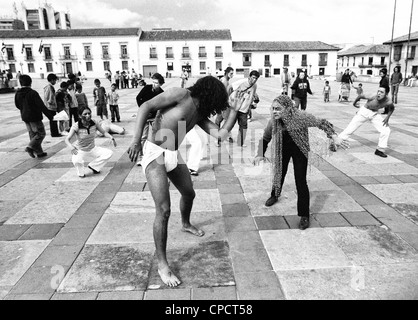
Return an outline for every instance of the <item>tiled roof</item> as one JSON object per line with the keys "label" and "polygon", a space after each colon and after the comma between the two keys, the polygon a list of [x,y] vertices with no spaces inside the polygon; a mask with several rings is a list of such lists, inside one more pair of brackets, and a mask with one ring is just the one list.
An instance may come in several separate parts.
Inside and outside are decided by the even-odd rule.
{"label": "tiled roof", "polygon": [[241,41],[239,42],[233,42],[233,51],[337,51],[340,49],[334,46],[329,45],[319,41],[282,41],[268,42],[246,41]]}
{"label": "tiled roof", "polygon": [[143,31],[140,38],[140,41],[158,41],[193,40],[232,40],[231,32],[227,29],[220,30],[161,30]]}
{"label": "tiled roof", "polygon": [[[394,43],[398,42],[407,42],[408,40],[408,34],[394,39],[393,40]],[[418,40],[418,31],[414,32],[412,32],[410,36],[410,40]],[[391,44],[391,40],[389,40],[383,43],[384,44],[390,45]]]}
{"label": "tiled roof", "polygon": [[0,39],[12,39],[17,38],[21,39],[28,38],[48,38],[75,37],[97,37],[120,36],[139,36],[141,29],[139,28],[105,28],[101,29],[80,29],[58,30],[10,30],[0,31]]}
{"label": "tiled roof", "polygon": [[348,56],[364,54],[389,54],[390,47],[386,45],[359,45],[350,48],[346,50],[338,52],[337,56]]}

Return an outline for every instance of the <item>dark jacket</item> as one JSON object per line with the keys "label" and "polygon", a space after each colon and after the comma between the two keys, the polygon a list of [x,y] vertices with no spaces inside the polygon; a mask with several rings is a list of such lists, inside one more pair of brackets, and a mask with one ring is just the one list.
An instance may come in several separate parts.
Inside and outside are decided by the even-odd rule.
{"label": "dark jacket", "polygon": [[20,110],[22,120],[25,122],[35,122],[42,121],[43,117],[42,112],[48,119],[52,119],[50,112],[46,107],[38,92],[29,87],[23,87],[16,92],[15,97],[15,103],[16,107]]}
{"label": "dark jacket", "polygon": [[[138,107],[140,107],[143,103],[152,99],[156,96],[164,92],[161,88],[157,91],[152,91],[153,86],[150,84],[144,86],[137,96],[136,99]],[[151,113],[148,115],[148,119],[152,119],[155,118],[157,112],[153,112],[155,113]]]}
{"label": "dark jacket", "polygon": [[388,75],[387,77],[386,75],[382,77],[379,83],[379,87],[387,88],[386,89],[388,93],[389,91],[389,80]]}
{"label": "dark jacket", "polygon": [[351,78],[350,74],[343,73],[345,74],[342,75],[341,82],[342,83],[346,83],[350,84],[350,83],[352,84],[353,82]]}
{"label": "dark jacket", "polygon": [[294,97],[296,97],[302,99],[306,98],[308,93],[312,95],[312,92],[310,88],[310,84],[308,80],[305,78],[306,79],[301,79],[298,77],[294,82],[292,86],[291,87],[292,90],[294,90]]}

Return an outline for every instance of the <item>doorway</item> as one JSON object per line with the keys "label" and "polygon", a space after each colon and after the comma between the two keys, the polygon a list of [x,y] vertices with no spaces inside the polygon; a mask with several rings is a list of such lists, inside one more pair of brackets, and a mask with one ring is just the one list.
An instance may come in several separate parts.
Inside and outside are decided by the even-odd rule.
{"label": "doorway", "polygon": [[65,64],[66,68],[66,72],[67,74],[72,73],[73,73],[72,63],[70,62],[68,62]]}

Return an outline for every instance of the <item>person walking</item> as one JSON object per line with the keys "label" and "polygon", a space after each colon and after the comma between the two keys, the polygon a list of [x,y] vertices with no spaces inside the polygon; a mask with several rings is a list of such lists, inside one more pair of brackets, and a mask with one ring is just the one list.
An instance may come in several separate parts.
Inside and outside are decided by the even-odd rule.
{"label": "person walking", "polygon": [[337,146],[344,148],[348,147],[348,143],[337,136],[332,124],[325,119],[320,119],[308,113],[303,112],[296,107],[288,96],[283,94],[274,99],[271,108],[271,118],[266,127],[262,138],[259,143],[258,149],[258,153],[252,161],[254,165],[259,165],[260,161],[266,160],[265,155],[268,145],[272,140],[272,162],[273,184],[270,198],[266,202],[265,206],[271,206],[278,201],[281,194],[283,185],[291,158],[293,162],[297,194],[297,211],[300,218],[299,229],[303,230],[309,227],[310,223],[310,196],[306,178],[310,148],[308,127],[316,127],[324,131],[329,139]]}
{"label": "person walking", "polygon": [[[252,103],[253,103],[257,88],[257,84],[255,83],[259,80],[260,75],[258,71],[253,70],[250,73],[247,81],[244,82],[239,85],[236,91],[243,94],[243,102],[238,111],[237,116],[237,120],[239,127],[239,131],[237,139],[237,145],[242,148],[246,147],[245,142],[248,125],[248,113]],[[234,93],[231,94],[234,95]]]}
{"label": "person walking", "polygon": [[283,68],[283,72],[280,77],[281,79],[281,87],[282,85],[281,93],[287,95],[288,95],[289,89],[292,84],[292,80],[291,76],[288,71],[288,69],[289,68],[285,67]]}
{"label": "person walking", "polygon": [[19,79],[21,87],[17,91],[15,95],[15,107],[20,110],[21,118],[25,123],[29,136],[30,140],[25,150],[29,155],[30,157],[35,158],[35,154],[39,158],[47,156],[47,153],[43,151],[42,143],[46,135],[44,124],[42,123],[43,114],[51,121],[54,113],[48,109],[43,102],[37,91],[36,91],[31,88],[32,80],[30,76],[22,74]]}
{"label": "person walking", "polygon": [[303,72],[300,72],[298,77],[293,83],[291,87],[292,91],[291,99],[295,101],[295,105],[298,109],[300,105],[301,110],[306,110],[307,104],[307,95],[308,93],[312,95],[313,95],[312,91],[311,90],[309,81],[308,81],[306,73],[302,71]]}
{"label": "person walking", "polygon": [[107,97],[105,88],[101,86],[101,83],[99,79],[95,79],[94,81],[95,87],[93,91],[94,103],[97,109],[97,116],[98,116],[102,119],[103,119],[103,115],[107,120],[108,118],[107,103]]}

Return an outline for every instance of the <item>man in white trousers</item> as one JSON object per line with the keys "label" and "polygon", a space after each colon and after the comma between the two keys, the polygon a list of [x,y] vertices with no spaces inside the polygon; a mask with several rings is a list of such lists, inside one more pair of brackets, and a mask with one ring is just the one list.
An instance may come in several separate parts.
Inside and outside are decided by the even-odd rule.
{"label": "man in white trousers", "polygon": [[203,157],[206,146],[208,142],[207,135],[197,124],[194,128],[189,131],[186,135],[186,139],[191,145],[187,158],[187,162],[186,164],[189,170],[191,175],[198,176],[198,172],[200,165],[200,161]]}
{"label": "man in white trousers", "polygon": [[[393,102],[388,97],[388,88],[380,87],[378,88],[377,95],[369,97],[362,95],[358,96],[353,103],[354,107],[359,108],[359,110],[346,128],[339,136],[339,137],[346,141],[361,125],[367,121],[371,122],[380,134],[378,146],[375,152],[375,155],[385,158],[387,157],[385,151],[388,146],[388,141],[390,134],[389,120],[395,108]],[[378,110],[386,107],[389,111],[384,120]],[[362,106],[356,106],[357,102],[362,99],[367,99],[367,102]]]}

